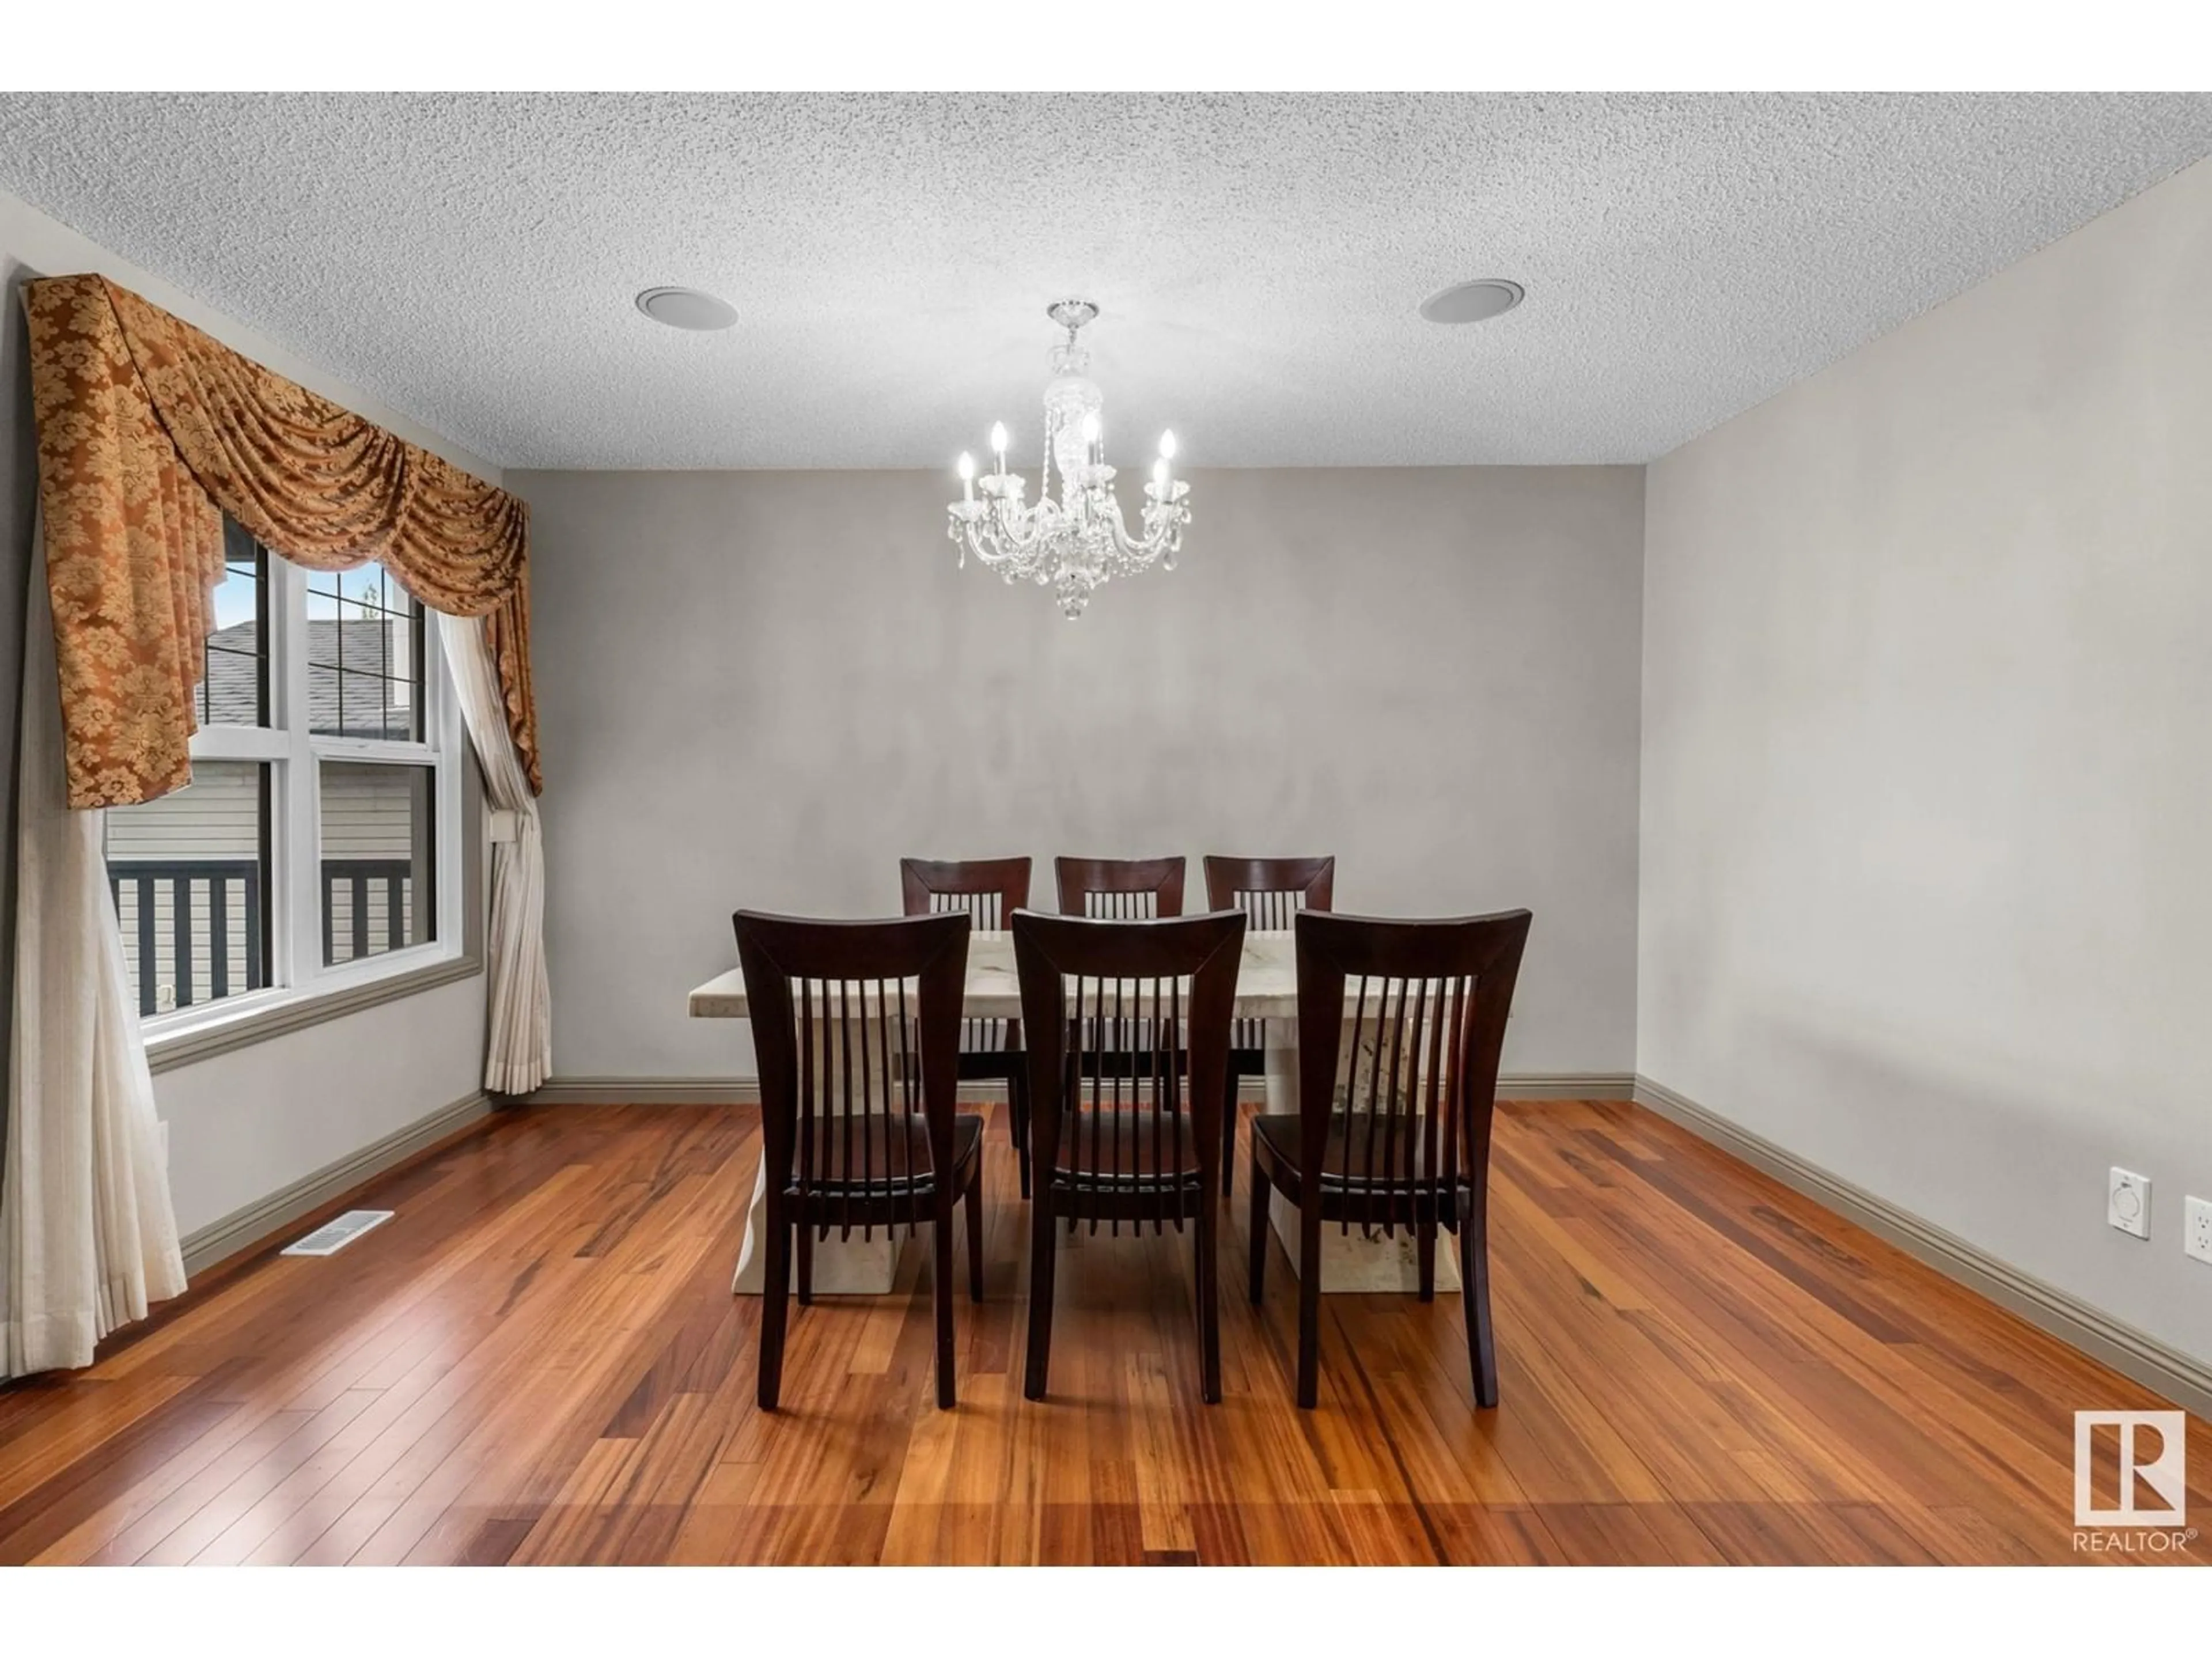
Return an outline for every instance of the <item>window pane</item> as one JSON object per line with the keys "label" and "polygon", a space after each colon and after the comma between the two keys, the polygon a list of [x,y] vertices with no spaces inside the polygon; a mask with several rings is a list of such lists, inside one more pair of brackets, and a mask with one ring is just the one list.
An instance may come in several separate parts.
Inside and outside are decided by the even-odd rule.
{"label": "window pane", "polygon": [[268,724],[266,630],[264,627],[267,556],[241,527],[225,519],[226,573],[213,592],[215,629],[206,642],[204,671],[196,710],[201,726],[263,726]]}
{"label": "window pane", "polygon": [[321,882],[325,963],[333,965],[430,940],[435,938],[434,771],[427,766],[327,762],[320,763]]}
{"label": "window pane", "polygon": [[416,742],[422,739],[422,608],[381,565],[373,563],[344,572],[309,574],[307,597],[310,727],[317,734]]}
{"label": "window pane", "polygon": [[128,968],[142,1017],[163,1013],[260,988],[267,983],[269,767],[258,763],[201,760],[190,786],[149,803],[106,811],[105,854]]}

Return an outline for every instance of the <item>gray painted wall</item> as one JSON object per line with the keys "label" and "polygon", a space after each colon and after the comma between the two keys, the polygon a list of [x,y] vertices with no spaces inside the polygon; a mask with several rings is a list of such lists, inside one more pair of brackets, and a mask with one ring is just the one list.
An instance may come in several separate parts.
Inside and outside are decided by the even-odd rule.
{"label": "gray painted wall", "polygon": [[[2203,163],[1658,463],[1649,472],[1638,1062],[1652,1079],[2197,1357],[2212,1358],[2212,1270],[2181,1254],[2184,1194],[2212,1194],[2212,162]],[[2117,1164],[2154,1178],[2153,1239],[2142,1243],[2105,1224],[2106,1170]]]}
{"label": "gray painted wall", "polygon": [[505,482],[533,505],[533,647],[550,785],[544,799],[556,1076],[673,1078],[751,1074],[744,1027],[684,1018],[684,991],[734,963],[728,915],[738,905],[836,915],[896,914],[899,856],[1034,855],[1047,908],[1054,854],[1335,853],[1340,908],[1387,914],[1453,914],[1528,904],[1536,919],[1505,1060],[1514,1073],[1626,1071],[1632,1066],[1642,474],[1638,468],[1199,472],[1184,568],[1108,586],[1078,623],[1062,621],[1046,593],[957,568],[942,527],[950,477],[933,473],[510,473]]}

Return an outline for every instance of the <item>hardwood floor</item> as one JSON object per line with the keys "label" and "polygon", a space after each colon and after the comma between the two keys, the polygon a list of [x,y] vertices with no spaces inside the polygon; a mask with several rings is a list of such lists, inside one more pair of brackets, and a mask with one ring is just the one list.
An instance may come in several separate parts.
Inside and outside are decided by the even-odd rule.
{"label": "hardwood floor", "polygon": [[[2072,1411],[2159,1406],[2154,1396],[1653,1115],[1626,1103],[1534,1102],[1502,1107],[1492,1190],[1502,1407],[1473,1410],[1457,1297],[1325,1297],[1322,1408],[1293,1408],[1294,1279],[1278,1257],[1263,1310],[1246,1304],[1243,1198],[1223,1213],[1224,1404],[1200,1405],[1188,1240],[1085,1237],[1062,1258],[1051,1400],[1024,1403],[1019,1383],[1026,1216],[998,1114],[988,1130],[988,1303],[959,1305],[959,1408],[934,1409],[923,1252],[908,1250],[896,1294],[794,1308],[781,1414],[752,1405],[759,1300],[728,1293],[758,1141],[757,1113],[693,1107],[551,1107],[511,1114],[359,1195],[399,1215],[335,1259],[264,1259],[83,1373],[0,1391],[0,1562],[1976,1562],[2118,1560],[2071,1552]],[[2192,1510],[2211,1513],[2212,1435],[2191,1420]]]}

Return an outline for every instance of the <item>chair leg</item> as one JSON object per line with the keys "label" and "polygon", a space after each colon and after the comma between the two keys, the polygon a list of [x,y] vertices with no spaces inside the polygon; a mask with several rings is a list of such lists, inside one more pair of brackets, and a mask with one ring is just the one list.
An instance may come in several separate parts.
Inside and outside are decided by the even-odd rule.
{"label": "chair leg", "polygon": [[1024,1393],[1029,1400],[1042,1400],[1046,1394],[1049,1358],[1056,1252],[1050,1201],[1042,1196],[1033,1206],[1030,1244],[1031,1263],[1027,1352]]}
{"label": "chair leg", "polygon": [[1026,1067],[1018,1067],[1008,1081],[1010,1127],[1018,1153],[1020,1197],[1026,1202],[1031,1196],[1030,1110]]}
{"label": "chair leg", "polygon": [[1218,1211],[1211,1202],[1201,1202],[1195,1223],[1196,1297],[1200,1346],[1202,1402],[1219,1404],[1222,1395],[1219,1330],[1218,1256]]}
{"label": "chair leg", "polygon": [[983,1300],[984,1270],[982,1253],[984,1230],[979,1157],[977,1170],[971,1177],[962,1200],[965,1212],[969,1265],[969,1286],[972,1303],[980,1303]]}
{"label": "chair leg", "polygon": [[1263,1302],[1267,1256],[1269,1237],[1269,1214],[1272,1185],[1263,1172],[1255,1152],[1249,1170],[1249,1301],[1255,1306]]}
{"label": "chair leg", "polygon": [[1475,1399],[1479,1408],[1492,1408],[1498,1403],[1495,1342],[1492,1320],[1486,1230],[1482,1217],[1462,1218],[1459,1231],[1463,1302]]}
{"label": "chair leg", "polygon": [[1239,1102],[1239,1079],[1232,1066],[1228,1076],[1223,1117],[1222,1178],[1221,1192],[1224,1198],[1231,1197],[1233,1188],[1233,1175]]}
{"label": "chair leg", "polygon": [[811,1306],[813,1300],[813,1278],[815,1231],[811,1226],[802,1224],[797,1228],[797,1299],[800,1306]]}
{"label": "chair leg", "polygon": [[1301,1236],[1297,1403],[1302,1409],[1317,1407],[1321,1277],[1321,1217],[1317,1200],[1310,1183],[1300,1219]]}
{"label": "chair leg", "polygon": [[763,1411],[772,1412],[777,1409],[787,1321],[791,1261],[790,1253],[792,1226],[778,1213],[765,1217],[763,1305],[757,1403]]}
{"label": "chair leg", "polygon": [[1418,1279],[1418,1299],[1424,1304],[1434,1301],[1437,1224],[1431,1220],[1416,1224]]}
{"label": "chair leg", "polygon": [[935,1322],[938,1407],[947,1410],[955,1405],[953,1289],[952,1261],[955,1247],[952,1237],[951,1203],[940,1197],[932,1232],[933,1308]]}

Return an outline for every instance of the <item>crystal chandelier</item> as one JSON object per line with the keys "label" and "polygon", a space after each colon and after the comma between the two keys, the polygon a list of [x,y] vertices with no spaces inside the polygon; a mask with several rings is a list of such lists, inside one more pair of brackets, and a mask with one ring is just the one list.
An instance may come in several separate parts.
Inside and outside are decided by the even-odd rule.
{"label": "crystal chandelier", "polygon": [[[1048,313],[1068,335],[1049,355],[1054,374],[1044,392],[1044,455],[1036,504],[1024,503],[1025,478],[1007,468],[1007,432],[1002,422],[991,429],[995,469],[979,478],[968,453],[957,459],[963,498],[949,505],[948,537],[958,545],[962,568],[969,553],[1009,583],[1025,579],[1054,589],[1062,613],[1071,620],[1081,615],[1093,591],[1117,574],[1135,574],[1157,562],[1171,571],[1190,513],[1184,502],[1189,486],[1172,479],[1173,433],[1164,433],[1142,514],[1143,535],[1132,538],[1110,486],[1117,470],[1104,463],[1101,422],[1102,392],[1085,374],[1090,354],[1078,344],[1078,331],[1098,315],[1098,307],[1086,301],[1066,300],[1048,307]],[[1055,465],[1061,477],[1058,501],[1052,499],[1050,478]]]}

